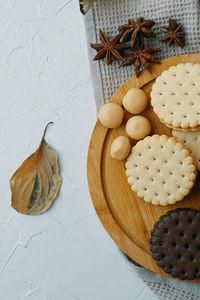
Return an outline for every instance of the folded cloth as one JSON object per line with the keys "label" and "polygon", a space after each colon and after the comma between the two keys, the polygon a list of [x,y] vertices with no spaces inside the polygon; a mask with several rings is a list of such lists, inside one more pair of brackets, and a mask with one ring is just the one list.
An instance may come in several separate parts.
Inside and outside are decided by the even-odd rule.
{"label": "folded cloth", "polygon": [[[169,57],[186,53],[192,53],[200,51],[200,4],[198,0],[131,0],[97,0],[92,9],[88,13],[85,18],[85,24],[88,43],[88,48],[91,76],[93,84],[95,101],[96,102],[97,112],[101,106],[109,100],[109,99],[121,85],[134,75],[134,71],[133,66],[119,68],[120,62],[115,60],[111,66],[106,66],[104,61],[93,62],[93,58],[96,54],[95,50],[90,48],[89,42],[98,43],[99,39],[98,33],[100,28],[111,38],[117,34],[119,25],[126,24],[129,18],[137,19],[142,16],[146,19],[153,19],[157,24],[152,28],[158,38],[154,39],[146,39],[146,47],[150,47],[154,48],[161,47],[163,51],[155,56],[161,60]],[[184,282],[167,278],[151,272],[143,268],[138,267],[132,264],[127,261],[127,267],[136,272],[142,278],[152,291],[157,295],[159,299],[182,300],[190,299],[195,300],[200,299],[200,291],[199,284]],[[169,18],[173,18],[183,24],[186,35],[186,46],[182,49],[178,47],[169,47],[168,44],[160,43],[159,40],[163,35],[158,28],[161,26],[167,26]]]}

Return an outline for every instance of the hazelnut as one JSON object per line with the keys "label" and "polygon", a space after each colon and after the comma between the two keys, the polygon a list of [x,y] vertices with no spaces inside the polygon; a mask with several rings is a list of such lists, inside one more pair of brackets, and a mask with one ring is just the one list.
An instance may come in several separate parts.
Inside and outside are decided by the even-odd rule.
{"label": "hazelnut", "polygon": [[113,103],[106,103],[100,110],[99,115],[99,119],[102,125],[108,128],[115,128],[119,127],[122,122],[124,115],[124,111],[120,105]]}
{"label": "hazelnut", "polygon": [[129,138],[125,136],[117,136],[119,137],[115,138],[111,145],[110,152],[111,157],[115,158],[117,160],[123,160],[127,157],[129,153],[131,148],[131,144]]}
{"label": "hazelnut", "polygon": [[143,90],[142,90],[138,88],[131,88],[124,97],[122,102],[125,109],[129,112],[133,114],[138,114],[145,110],[148,100],[147,102],[147,97]]}
{"label": "hazelnut", "polygon": [[131,118],[130,118],[127,123],[126,126],[126,132],[128,136],[135,140],[140,140],[144,138],[146,136],[150,134],[151,130],[151,125],[148,119],[142,116],[135,116]]}

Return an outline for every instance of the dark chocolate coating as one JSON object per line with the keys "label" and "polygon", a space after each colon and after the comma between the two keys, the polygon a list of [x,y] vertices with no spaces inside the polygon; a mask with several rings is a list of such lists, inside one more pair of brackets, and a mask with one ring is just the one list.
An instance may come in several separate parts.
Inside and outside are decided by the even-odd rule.
{"label": "dark chocolate coating", "polygon": [[177,277],[183,280],[192,280],[196,278],[200,278],[200,211],[188,208],[179,208],[174,210],[169,211],[158,220],[154,225],[154,227],[151,233],[151,240],[150,238],[152,256],[160,267],[167,273],[173,277]]}

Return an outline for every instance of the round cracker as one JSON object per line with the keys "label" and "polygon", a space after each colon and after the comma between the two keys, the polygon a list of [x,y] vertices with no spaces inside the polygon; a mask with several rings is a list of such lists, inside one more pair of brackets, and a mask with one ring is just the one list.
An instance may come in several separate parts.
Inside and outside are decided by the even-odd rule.
{"label": "round cracker", "polygon": [[139,197],[143,198],[146,202],[150,202],[155,205],[162,205],[173,204],[178,201],[181,201],[190,191],[194,184],[196,176],[196,168],[192,158],[188,149],[185,149],[182,143],[178,143],[174,137],[169,137],[165,135],[159,135],[147,136],[144,140],[140,141],[133,147],[125,165],[129,184],[130,184],[133,191],[136,192]]}
{"label": "round cracker", "polygon": [[182,279],[183,280],[192,280],[196,278],[200,278],[200,248],[199,244],[200,238],[200,234],[199,230],[200,224],[200,211],[188,208],[177,208],[177,209],[169,211],[164,215],[154,224],[154,228],[151,232],[151,238],[150,240],[152,256],[160,267],[167,273],[173,277]]}
{"label": "round cracker", "polygon": [[186,147],[190,150],[197,168],[197,170],[200,170],[200,150],[199,152],[200,146],[200,130],[196,131],[183,132],[183,131],[172,130],[172,135],[179,141],[183,143],[185,147]]}
{"label": "round cracker", "polygon": [[151,97],[151,102],[154,111],[158,116],[162,122],[166,124],[168,127],[176,129],[191,130],[198,128],[200,125],[200,64],[186,63],[171,67],[167,70],[162,73],[156,80],[152,88]]}

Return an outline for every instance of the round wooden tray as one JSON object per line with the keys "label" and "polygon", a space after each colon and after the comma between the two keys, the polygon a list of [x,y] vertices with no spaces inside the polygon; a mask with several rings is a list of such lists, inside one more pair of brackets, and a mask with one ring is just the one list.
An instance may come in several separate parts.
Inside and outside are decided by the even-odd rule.
{"label": "round wooden tray", "polygon": [[[123,123],[119,128],[111,130],[104,127],[97,120],[91,139],[88,154],[88,182],[91,195],[95,209],[103,225],[111,237],[120,248],[125,253],[139,264],[152,271],[160,274],[169,277],[156,263],[153,259],[150,250],[150,233],[156,221],[169,210],[179,207],[186,207],[200,209],[200,186],[198,178],[195,186],[189,195],[182,201],[174,205],[163,206],[154,206],[137,197],[137,196],[131,189],[125,174],[125,170],[124,161],[120,162],[111,158],[109,153],[111,144],[114,138],[120,135],[125,135],[125,125],[131,114],[126,113]],[[123,97],[131,87],[135,87],[142,88],[147,95],[150,103],[150,94],[152,86],[156,77],[171,66],[181,63],[191,62],[196,63],[200,63],[200,54],[189,54],[176,57],[173,57],[163,61],[160,65],[152,65],[152,74],[144,70],[139,78],[133,77],[117,90],[110,100],[121,105]],[[161,123],[157,116],[154,113],[149,102],[147,109],[141,114],[145,116],[150,120],[152,127],[152,135],[154,133],[171,135],[171,130]],[[200,280],[195,280],[196,282],[200,282]]]}

